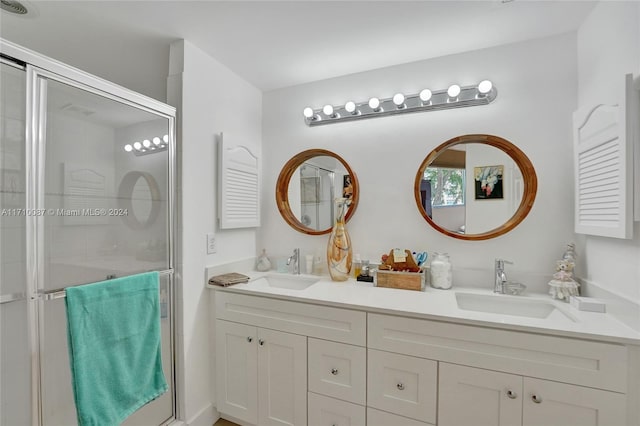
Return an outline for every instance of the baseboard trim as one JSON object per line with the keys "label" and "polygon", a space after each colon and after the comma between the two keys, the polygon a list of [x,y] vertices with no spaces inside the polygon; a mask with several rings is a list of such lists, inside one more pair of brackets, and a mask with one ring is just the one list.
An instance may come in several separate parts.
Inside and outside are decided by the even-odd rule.
{"label": "baseboard trim", "polygon": [[204,407],[194,416],[190,419],[187,420],[186,425],[191,426],[212,426],[220,417],[220,415],[212,404],[208,404],[208,405]]}

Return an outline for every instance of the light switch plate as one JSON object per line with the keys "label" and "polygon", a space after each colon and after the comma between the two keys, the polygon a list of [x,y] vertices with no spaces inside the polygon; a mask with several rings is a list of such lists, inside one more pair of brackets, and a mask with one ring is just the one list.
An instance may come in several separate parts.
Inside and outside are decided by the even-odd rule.
{"label": "light switch plate", "polygon": [[207,239],[207,254],[213,254],[217,252],[217,247],[216,238],[214,233],[209,233],[206,235]]}

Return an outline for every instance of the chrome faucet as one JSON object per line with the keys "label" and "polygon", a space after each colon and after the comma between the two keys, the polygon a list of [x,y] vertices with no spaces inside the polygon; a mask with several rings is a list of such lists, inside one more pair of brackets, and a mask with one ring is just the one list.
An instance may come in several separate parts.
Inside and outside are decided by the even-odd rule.
{"label": "chrome faucet", "polygon": [[495,265],[494,272],[495,280],[494,293],[505,294],[505,283],[507,282],[507,278],[504,269],[504,264],[513,264],[512,262],[501,259],[495,259]]}
{"label": "chrome faucet", "polygon": [[294,262],[293,269],[293,274],[300,274],[300,250],[299,248],[295,248],[292,256],[290,256],[287,260],[287,265],[290,265],[292,261]]}

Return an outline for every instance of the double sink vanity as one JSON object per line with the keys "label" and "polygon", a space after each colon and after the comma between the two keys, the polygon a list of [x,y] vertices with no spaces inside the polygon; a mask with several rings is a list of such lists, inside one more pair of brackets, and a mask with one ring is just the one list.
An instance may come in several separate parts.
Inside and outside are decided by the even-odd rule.
{"label": "double sink vanity", "polygon": [[371,426],[432,425],[551,425],[610,426],[639,424],[640,386],[637,379],[640,360],[640,335],[608,314],[579,311],[546,295],[509,296],[478,288],[443,290],[428,288],[421,292],[377,287],[351,279],[342,283],[333,282],[327,277],[251,272],[249,283],[211,289],[211,298],[215,307],[216,387],[217,408],[223,417],[250,425],[367,425]]}
{"label": "double sink vanity", "polygon": [[[248,283],[210,289],[211,303],[215,308],[211,326],[215,341],[216,407],[223,417],[245,425],[345,426],[478,426],[482,425],[531,426],[639,426],[640,422],[640,332],[628,327],[608,313],[582,312],[545,294],[516,296],[494,293],[489,283],[483,288],[426,289],[415,291],[379,287],[352,279],[339,283],[320,276],[246,272],[254,266],[252,258],[248,264],[224,266],[208,273],[243,272],[252,277]],[[517,146],[499,136],[479,134],[455,137],[431,150],[416,172],[413,191],[418,212],[433,229],[447,236],[469,242],[495,238],[509,232],[526,218],[536,198],[538,178],[531,162]],[[341,156],[323,149],[311,149],[295,155],[284,165],[276,183],[276,204],[284,221],[299,233],[314,236],[330,234],[334,219],[332,199],[342,196],[351,199],[345,221],[353,216],[361,193],[356,174]],[[494,166],[499,172],[495,184],[483,181],[484,171]]]}

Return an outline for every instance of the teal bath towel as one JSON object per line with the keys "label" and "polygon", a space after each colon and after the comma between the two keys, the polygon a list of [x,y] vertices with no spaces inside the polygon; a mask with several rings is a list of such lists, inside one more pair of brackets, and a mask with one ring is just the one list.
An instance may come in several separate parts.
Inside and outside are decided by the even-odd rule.
{"label": "teal bath towel", "polygon": [[167,391],[168,387],[162,370],[159,297],[159,276],[156,271],[66,289],[66,303],[69,349],[74,395],[79,426],[98,426],[118,425],[136,410]]}

